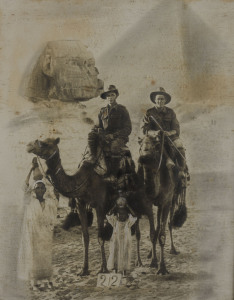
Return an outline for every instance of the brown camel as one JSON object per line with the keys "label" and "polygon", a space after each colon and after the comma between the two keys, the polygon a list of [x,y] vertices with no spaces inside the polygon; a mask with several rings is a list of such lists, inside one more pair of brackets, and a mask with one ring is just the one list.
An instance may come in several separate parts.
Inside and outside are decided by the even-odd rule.
{"label": "brown camel", "polygon": [[[166,161],[163,154],[163,149],[161,144],[160,135],[157,138],[147,135],[139,141],[141,146],[140,149],[140,155],[138,165],[138,177],[144,188],[145,194],[148,204],[151,208],[153,215],[153,205],[158,206],[157,217],[157,225],[153,237],[151,234],[152,249],[149,257],[152,256],[151,267],[157,268],[158,264],[156,254],[156,243],[158,239],[161,248],[160,257],[160,264],[158,274],[164,275],[168,273],[164,258],[164,248],[166,237],[165,229],[169,215],[170,213],[169,227],[171,242],[171,253],[176,254],[178,253],[175,248],[172,236],[172,223],[175,206],[178,196],[175,189],[178,183],[178,179],[174,170],[166,168]],[[152,224],[152,220],[150,217],[150,230],[152,233]],[[139,239],[136,240],[139,244]],[[140,258],[138,258],[139,262]]]}
{"label": "brown camel", "polygon": [[70,176],[66,174],[62,166],[59,151],[58,144],[60,140],[59,138],[53,139],[54,138],[49,138],[43,141],[36,140],[28,144],[27,149],[28,153],[32,153],[45,160],[48,168],[47,172],[55,188],[64,196],[70,198],[75,198],[77,202],[77,206],[82,229],[84,245],[84,259],[82,271],[79,275],[84,276],[89,274],[88,263],[88,257],[89,237],[87,219],[86,208],[87,204],[96,209],[98,228],[98,241],[101,249],[102,261],[100,273],[108,273],[104,248],[104,241],[103,232],[105,215],[108,210],[108,199],[107,185],[100,176],[95,173],[91,164],[83,164],[74,175]]}

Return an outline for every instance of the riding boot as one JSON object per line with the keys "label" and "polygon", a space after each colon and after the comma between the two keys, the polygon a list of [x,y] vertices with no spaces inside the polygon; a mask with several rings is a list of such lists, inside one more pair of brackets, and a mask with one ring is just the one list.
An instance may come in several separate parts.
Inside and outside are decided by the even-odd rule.
{"label": "riding boot", "polygon": [[164,147],[164,155],[166,159],[166,165],[168,169],[173,169],[175,166],[174,162],[173,162],[168,153],[166,149]]}
{"label": "riding boot", "polygon": [[89,160],[88,158],[88,162],[94,164],[96,162],[97,156],[98,139],[98,134],[96,132],[92,131],[88,134],[88,144],[90,155]]}

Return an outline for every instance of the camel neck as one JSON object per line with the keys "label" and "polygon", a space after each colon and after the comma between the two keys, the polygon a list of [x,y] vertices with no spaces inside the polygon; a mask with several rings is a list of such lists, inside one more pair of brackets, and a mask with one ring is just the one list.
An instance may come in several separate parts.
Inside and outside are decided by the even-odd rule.
{"label": "camel neck", "polygon": [[56,172],[59,167],[63,167],[61,165],[61,161],[59,151],[58,151],[54,153],[52,157],[50,157],[47,161],[46,159],[46,163],[50,171],[53,170],[51,171]]}
{"label": "camel neck", "polygon": [[46,161],[46,163],[48,167],[47,174],[49,175],[53,185],[60,193],[66,197],[78,197],[82,194],[84,189],[87,184],[88,179],[89,181],[89,176],[90,168],[82,167],[73,175],[67,175],[62,166],[59,151],[57,151],[53,156]]}

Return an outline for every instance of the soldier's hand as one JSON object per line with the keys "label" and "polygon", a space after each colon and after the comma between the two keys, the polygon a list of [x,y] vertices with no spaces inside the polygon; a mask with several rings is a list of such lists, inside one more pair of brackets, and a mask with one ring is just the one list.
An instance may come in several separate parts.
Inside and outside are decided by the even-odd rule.
{"label": "soldier's hand", "polygon": [[104,130],[103,129],[99,127],[98,129],[97,129],[99,134],[103,134],[104,132]]}
{"label": "soldier's hand", "polygon": [[158,136],[160,132],[160,130],[155,131],[153,130],[149,130],[148,133],[148,135],[154,137],[154,138]]}
{"label": "soldier's hand", "polygon": [[177,133],[175,132],[177,131],[173,130],[171,131],[164,131],[164,134],[167,136],[171,136]]}
{"label": "soldier's hand", "polygon": [[98,126],[96,125],[94,125],[91,129],[92,132],[97,132],[98,130]]}
{"label": "soldier's hand", "polygon": [[106,140],[108,141],[112,141],[114,138],[113,134],[107,134],[105,137]]}

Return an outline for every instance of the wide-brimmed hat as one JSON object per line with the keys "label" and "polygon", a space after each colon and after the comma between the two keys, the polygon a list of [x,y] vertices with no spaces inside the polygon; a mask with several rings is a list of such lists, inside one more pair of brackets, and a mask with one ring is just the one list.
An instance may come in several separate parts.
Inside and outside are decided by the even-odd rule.
{"label": "wide-brimmed hat", "polygon": [[116,85],[110,85],[107,91],[102,93],[100,96],[102,99],[106,99],[106,98],[109,93],[113,93],[114,92],[118,97],[119,95],[119,93],[116,87],[114,86]]}
{"label": "wide-brimmed hat", "polygon": [[171,96],[167,93],[165,92],[164,88],[160,87],[159,87],[157,91],[153,92],[150,94],[150,98],[153,103],[155,103],[155,97],[158,95],[164,95],[166,99],[166,103],[165,104],[169,103],[171,100]]}

